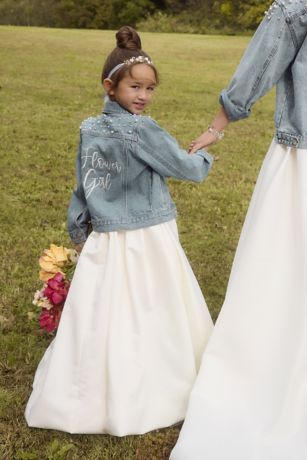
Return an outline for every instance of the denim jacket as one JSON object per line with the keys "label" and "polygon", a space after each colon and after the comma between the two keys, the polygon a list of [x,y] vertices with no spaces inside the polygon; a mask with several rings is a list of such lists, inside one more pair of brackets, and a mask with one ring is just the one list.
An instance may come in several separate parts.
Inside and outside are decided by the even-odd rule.
{"label": "denim jacket", "polygon": [[90,228],[98,232],[135,229],[150,226],[171,220],[176,216],[176,208],[171,198],[165,180],[168,176],[199,182],[206,177],[212,164],[212,158],[206,151],[199,151],[193,155],[188,155],[186,151],[180,149],[175,139],[162,129],[149,117],[132,114],[115,102],[107,101],[104,111],[100,116],[87,119],[81,124],[79,149],[77,156],[77,186],[72,195],[68,211],[68,230],[72,240],[76,243],[83,242],[87,237]]}
{"label": "denim jacket", "polygon": [[223,90],[220,97],[220,101],[224,108],[230,120],[235,121],[246,117],[250,114],[251,106],[261,97],[276,84],[276,108],[275,112],[276,142],[300,148],[307,148],[307,6],[307,0],[276,0],[267,12],[265,17],[248,46],[227,90]]}

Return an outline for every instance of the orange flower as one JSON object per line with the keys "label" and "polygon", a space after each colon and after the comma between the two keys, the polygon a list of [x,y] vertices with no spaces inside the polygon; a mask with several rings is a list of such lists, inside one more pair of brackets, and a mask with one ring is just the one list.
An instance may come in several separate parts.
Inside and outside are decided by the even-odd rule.
{"label": "orange flower", "polygon": [[41,280],[46,282],[51,278],[57,273],[59,272],[66,276],[61,270],[65,263],[70,262],[70,250],[62,246],[58,246],[51,244],[49,249],[45,249],[42,254],[39,260],[39,264],[41,268],[40,274],[39,275]]}

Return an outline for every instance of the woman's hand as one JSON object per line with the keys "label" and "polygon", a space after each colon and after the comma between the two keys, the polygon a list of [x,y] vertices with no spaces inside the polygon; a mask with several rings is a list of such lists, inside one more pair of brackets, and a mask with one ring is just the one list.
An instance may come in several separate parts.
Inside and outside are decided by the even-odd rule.
{"label": "woman's hand", "polygon": [[229,125],[229,120],[227,115],[223,107],[222,107],[212,122],[209,128],[199,137],[191,142],[189,149],[189,154],[192,154],[201,149],[213,144],[219,140],[222,136],[222,131]]}
{"label": "woman's hand", "polygon": [[192,141],[190,145],[188,150],[189,154],[194,154],[196,151],[206,147],[217,142],[217,139],[215,135],[207,131],[205,131],[200,137]]}

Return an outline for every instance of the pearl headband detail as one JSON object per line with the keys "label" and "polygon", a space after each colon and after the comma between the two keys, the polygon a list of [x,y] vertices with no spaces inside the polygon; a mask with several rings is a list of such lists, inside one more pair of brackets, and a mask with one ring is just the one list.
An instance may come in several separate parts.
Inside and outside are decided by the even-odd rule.
{"label": "pearl headband detail", "polygon": [[109,73],[107,77],[107,79],[110,79],[112,75],[116,72],[121,68],[126,65],[127,66],[140,63],[144,63],[149,65],[153,65],[153,63],[148,57],[144,56],[136,56],[138,57],[133,57],[127,60],[126,60],[119,64],[114,67]]}

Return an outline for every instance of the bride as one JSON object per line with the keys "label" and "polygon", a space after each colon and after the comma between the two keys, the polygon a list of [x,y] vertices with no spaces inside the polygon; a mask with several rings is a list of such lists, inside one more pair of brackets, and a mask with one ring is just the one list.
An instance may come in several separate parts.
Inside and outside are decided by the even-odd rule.
{"label": "bride", "polygon": [[227,89],[220,94],[222,108],[206,132],[191,144],[191,153],[202,147],[207,146],[222,136],[221,131],[231,122],[247,117],[253,104],[276,84],[277,90],[275,119],[276,133],[263,164],[254,192],[243,228],[232,269],[224,304],[209,343],[203,356],[201,368],[191,395],[186,419],[178,441],[170,456],[171,460],[305,460],[307,456],[307,77],[307,2],[298,0],[278,0],[273,3],[250,43]]}

